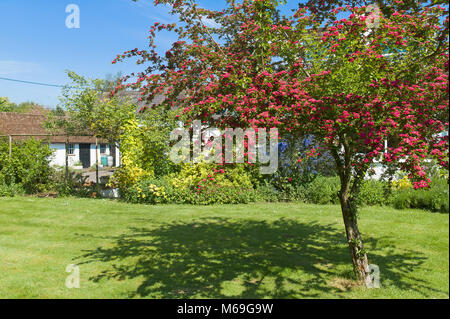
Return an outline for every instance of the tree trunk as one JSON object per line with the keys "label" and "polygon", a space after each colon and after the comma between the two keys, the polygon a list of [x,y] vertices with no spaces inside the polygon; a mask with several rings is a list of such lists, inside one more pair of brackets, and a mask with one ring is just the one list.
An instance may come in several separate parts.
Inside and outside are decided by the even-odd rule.
{"label": "tree trunk", "polygon": [[367,256],[362,243],[361,235],[359,231],[357,221],[356,208],[350,199],[348,191],[341,192],[340,191],[339,196],[347,238],[352,258],[354,273],[358,279],[365,282],[367,279],[367,277],[370,273],[369,265]]}

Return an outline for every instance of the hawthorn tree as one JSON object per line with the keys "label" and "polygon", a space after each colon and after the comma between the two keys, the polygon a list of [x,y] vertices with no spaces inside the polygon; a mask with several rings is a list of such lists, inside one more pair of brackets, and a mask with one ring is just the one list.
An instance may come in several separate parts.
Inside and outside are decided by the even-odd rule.
{"label": "hawthorn tree", "polygon": [[429,6],[427,7],[438,5],[448,5],[448,0],[402,0],[400,1],[384,0],[309,0],[304,3],[300,3],[298,7],[305,7],[310,8],[311,11],[315,13],[317,19],[321,21],[327,21],[333,9],[349,5],[353,7],[358,6],[365,6],[376,5],[383,15],[389,17],[396,12],[401,11],[405,13],[415,14],[421,11],[424,7]]}
{"label": "hawthorn tree", "polygon": [[[370,270],[357,221],[357,201],[360,185],[376,161],[407,171],[416,188],[428,187],[430,182],[423,168],[424,159],[435,159],[441,166],[448,167],[448,137],[442,137],[440,133],[448,130],[448,36],[443,31],[448,30],[448,8],[416,1],[413,11],[403,0],[383,1],[383,11],[363,6],[346,5],[347,1],[339,1],[346,6],[318,7],[313,0],[309,8],[302,5],[289,16],[282,14],[279,8],[287,2],[272,0],[227,0],[228,7],[221,11],[207,10],[188,0],[155,0],[155,4],[171,5],[171,13],[179,20],[172,24],[155,23],[150,29],[149,50],[134,49],[117,56],[113,64],[128,57],[138,57],[137,63],[147,65],[143,72],[126,76],[114,91],[129,87],[141,90],[142,98],[150,102],[157,94],[166,94],[165,107],[180,106],[186,124],[197,118],[217,127],[231,127],[278,128],[280,132],[301,138],[312,134],[321,147],[331,153],[341,184],[339,198],[355,275],[362,280],[367,280]],[[156,45],[156,31],[174,31],[179,38],[164,55],[157,54]],[[395,136],[399,143],[385,146],[385,141]]]}

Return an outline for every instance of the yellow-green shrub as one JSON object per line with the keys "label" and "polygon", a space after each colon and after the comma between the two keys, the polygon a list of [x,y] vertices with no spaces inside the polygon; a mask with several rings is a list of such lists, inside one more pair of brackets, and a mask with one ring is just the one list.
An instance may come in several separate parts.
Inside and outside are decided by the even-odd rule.
{"label": "yellow-green shrub", "polygon": [[172,190],[170,185],[167,180],[163,179],[158,180],[158,179],[149,178],[138,182],[130,187],[123,193],[126,201],[134,203],[157,204],[162,204],[172,202],[174,199]]}
{"label": "yellow-green shrub", "polygon": [[411,189],[413,186],[411,182],[406,175],[403,178],[398,180],[392,181],[392,188],[395,190],[404,190]]}
{"label": "yellow-green shrub", "polygon": [[111,180],[110,185],[115,185],[120,187],[123,192],[129,187],[146,178],[153,176],[153,170],[151,166],[151,163],[147,162],[143,156],[145,147],[145,143],[144,139],[145,133],[145,127],[139,125],[139,122],[135,119],[133,119],[128,121],[122,128],[120,147],[122,166],[116,171]]}
{"label": "yellow-green shrub", "polygon": [[195,204],[234,203],[246,203],[255,200],[255,194],[253,185],[250,174],[243,165],[220,165],[201,162],[197,164],[184,164],[180,172],[176,174],[171,174],[171,184],[178,199],[177,202],[182,202]]}
{"label": "yellow-green shrub", "polygon": [[236,187],[253,188],[251,179],[245,170],[244,165],[237,165],[229,166],[206,163],[202,162],[197,164],[184,164],[180,172],[176,174],[172,174],[171,177],[172,185],[177,188],[183,188],[198,189],[200,184],[200,187],[208,182],[226,187]]}

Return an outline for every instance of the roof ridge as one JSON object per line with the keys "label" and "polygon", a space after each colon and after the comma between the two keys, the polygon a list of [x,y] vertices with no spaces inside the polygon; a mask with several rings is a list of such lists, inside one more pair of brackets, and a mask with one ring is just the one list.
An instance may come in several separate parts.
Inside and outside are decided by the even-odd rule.
{"label": "roof ridge", "polygon": [[40,116],[45,116],[45,114],[38,113],[40,114],[34,113],[29,113],[13,112],[0,112],[0,114],[17,115],[23,115]]}

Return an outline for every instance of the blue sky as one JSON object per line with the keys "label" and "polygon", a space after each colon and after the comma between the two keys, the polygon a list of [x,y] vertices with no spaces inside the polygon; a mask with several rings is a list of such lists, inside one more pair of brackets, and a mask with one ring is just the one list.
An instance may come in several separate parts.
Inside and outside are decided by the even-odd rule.
{"label": "blue sky", "polygon": [[[153,0],[140,0],[136,3],[128,0],[0,0],[0,77],[62,85],[67,83],[66,70],[72,70],[82,75],[92,78],[104,78],[108,73],[115,74],[119,71],[125,74],[138,70],[142,70],[142,66],[138,67],[130,60],[124,63],[110,64],[116,55],[133,48],[147,49],[147,32],[151,24],[157,21],[166,23],[175,21],[168,13],[168,8],[161,6],[153,7]],[[34,101],[46,106],[54,107],[58,102],[61,89],[0,80],[0,96],[7,96],[14,102]],[[69,14],[65,12],[66,6],[73,3],[80,7],[80,29],[68,29],[65,24],[66,19]],[[221,8],[226,1],[220,0],[196,0],[199,5],[213,9]],[[174,39],[167,35],[157,39],[161,51],[165,52]]]}

